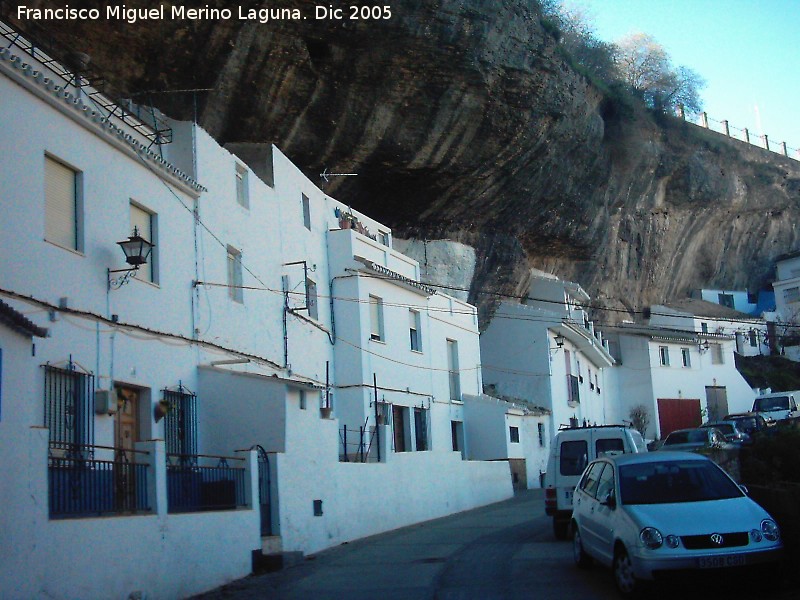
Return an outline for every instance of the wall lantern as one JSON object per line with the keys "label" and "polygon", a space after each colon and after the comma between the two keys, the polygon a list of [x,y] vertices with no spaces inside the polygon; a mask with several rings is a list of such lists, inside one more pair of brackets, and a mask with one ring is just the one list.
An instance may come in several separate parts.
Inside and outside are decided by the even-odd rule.
{"label": "wall lantern", "polygon": [[554,338],[555,343],[557,348],[562,348],[564,344],[565,340],[564,336],[560,334],[557,334]]}
{"label": "wall lantern", "polygon": [[700,354],[702,354],[709,350],[710,345],[709,344],[708,340],[703,340],[705,341],[699,342],[698,347]]}
{"label": "wall lantern", "polygon": [[[133,234],[127,240],[116,242],[121,248],[125,255],[126,262],[132,267],[127,269],[107,269],[108,283],[108,290],[117,289],[128,282],[131,277],[135,277],[140,267],[146,263],[155,245],[146,240],[139,235],[138,228],[134,227]],[[112,278],[112,274],[120,274]]]}

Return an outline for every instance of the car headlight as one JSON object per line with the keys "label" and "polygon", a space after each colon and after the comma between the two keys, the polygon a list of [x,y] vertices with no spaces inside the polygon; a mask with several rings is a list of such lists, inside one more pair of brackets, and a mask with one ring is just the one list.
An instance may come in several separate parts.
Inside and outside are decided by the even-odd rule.
{"label": "car headlight", "polygon": [[665,543],[667,547],[674,549],[679,547],[680,543],[680,538],[675,535],[668,535],[665,539]]}
{"label": "car headlight", "polygon": [[648,549],[656,549],[662,546],[663,542],[662,534],[656,528],[650,527],[646,527],[640,531],[640,540]]}
{"label": "car headlight", "polygon": [[770,519],[766,519],[761,522],[761,531],[765,539],[771,541],[777,541],[780,537],[780,533],[778,525],[774,521]]}
{"label": "car headlight", "polygon": [[754,542],[758,542],[762,541],[762,534],[760,530],[756,529],[752,529],[750,533],[750,537]]}

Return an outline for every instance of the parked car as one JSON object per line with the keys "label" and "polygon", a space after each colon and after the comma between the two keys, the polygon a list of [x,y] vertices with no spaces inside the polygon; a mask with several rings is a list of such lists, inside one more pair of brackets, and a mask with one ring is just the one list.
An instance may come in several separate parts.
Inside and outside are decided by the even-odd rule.
{"label": "parked car", "polygon": [[797,407],[797,400],[800,396],[800,392],[791,391],[789,392],[778,392],[759,396],[755,398],[752,411],[762,416],[768,421],[779,421],[787,419],[800,417],[800,412]]}
{"label": "parked car", "polygon": [[552,442],[544,481],[545,493],[545,513],[552,517],[554,534],[557,539],[567,539],[569,525],[572,514],[572,498],[573,492],[587,464],[592,460],[606,453],[635,453],[647,451],[644,441],[640,433],[634,429],[620,425],[606,425],[608,426],[576,427],[560,430],[555,436]]}
{"label": "parked car", "polygon": [[573,518],[571,525],[574,561],[580,567],[588,566],[593,560],[612,568],[617,589],[625,596],[634,595],[646,580],[652,580],[655,574],[668,576],[671,571],[726,569],[779,561],[783,552],[779,527],[769,514],[757,504],[719,467],[706,457],[694,453],[661,451],[643,454],[628,454],[598,458],[587,467],[575,491]]}
{"label": "parked car", "polygon": [[659,451],[675,450],[682,451],[691,451],[703,448],[731,448],[733,444],[729,444],[725,439],[724,434],[715,428],[694,428],[677,430],[670,433],[659,448]]}
{"label": "parked car", "polygon": [[723,420],[726,421],[733,421],[737,423],[737,427],[752,437],[757,432],[761,432],[766,430],[768,426],[766,419],[762,416],[755,413],[750,412],[746,413],[742,413],[726,415]]}
{"label": "parked car", "polygon": [[715,421],[702,424],[700,428],[709,428],[716,429],[723,434],[725,440],[730,443],[740,445],[750,442],[750,436],[745,432],[739,429],[737,421]]}

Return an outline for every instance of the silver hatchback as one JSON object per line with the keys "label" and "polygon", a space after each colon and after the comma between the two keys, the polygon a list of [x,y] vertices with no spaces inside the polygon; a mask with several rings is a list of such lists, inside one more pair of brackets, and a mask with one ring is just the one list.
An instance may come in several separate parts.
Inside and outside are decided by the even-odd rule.
{"label": "silver hatchback", "polygon": [[612,567],[617,588],[624,595],[634,595],[643,580],[651,580],[661,573],[675,571],[735,568],[780,560],[782,544],[777,524],[759,505],[752,501],[726,473],[708,458],[693,453],[660,451],[662,452],[601,457],[588,465],[575,491],[572,530],[574,560],[579,567],[587,566],[593,559],[604,565]]}

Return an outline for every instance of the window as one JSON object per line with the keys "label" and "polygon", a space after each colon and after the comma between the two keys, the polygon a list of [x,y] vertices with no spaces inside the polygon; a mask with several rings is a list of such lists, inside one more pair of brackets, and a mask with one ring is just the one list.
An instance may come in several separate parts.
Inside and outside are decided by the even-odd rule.
{"label": "window", "polygon": [[595,389],[598,394],[600,393],[600,389],[598,375],[596,371],[594,376],[595,382]]}
{"label": "window", "polygon": [[708,333],[708,325],[706,322],[702,322],[701,325],[701,332],[704,333]]}
{"label": "window", "polygon": [[451,433],[452,447],[453,451],[457,452],[461,452],[463,447],[463,422],[457,421],[451,421]]}
{"label": "window", "polygon": [[82,234],[82,188],[82,174],[45,155],[45,239],[62,247],[77,251],[83,251]]}
{"label": "window", "polygon": [[419,311],[409,310],[410,345],[410,349],[413,351],[422,352],[420,333],[420,315]]}
{"label": "window", "polygon": [[749,331],[749,345],[752,347],[757,347],[758,345],[758,335],[757,330],[753,329]]}
{"label": "window", "polygon": [[450,400],[461,402],[460,378],[458,356],[458,345],[457,341],[451,340],[447,340],[447,354],[449,377]]}
{"label": "window", "polygon": [[396,405],[392,405],[392,421],[394,448],[395,452],[406,452],[406,445],[407,409],[408,408]]}
{"label": "window", "polygon": [[378,297],[370,295],[369,297],[370,319],[370,339],[376,341],[384,341],[383,308],[383,300]]}
{"label": "window", "polygon": [[310,204],[309,198],[304,194],[302,194],[302,204],[303,222],[306,229],[311,230]]}
{"label": "window", "polygon": [[610,452],[624,453],[623,439],[619,438],[604,438],[602,439],[596,439],[595,446],[596,456],[600,456],[605,453]]}
{"label": "window", "polygon": [[690,350],[687,348],[681,348],[682,365],[687,368],[691,366]]}
{"label": "window", "polygon": [[561,443],[560,463],[559,467],[561,475],[580,475],[585,468],[588,461],[588,446],[586,440],[579,440],[577,441],[566,441]]}
{"label": "window", "polygon": [[388,232],[383,231],[379,230],[377,236],[378,240],[377,241],[381,244],[387,247],[389,247],[390,246],[389,241],[389,236]]}
{"label": "window", "polygon": [[245,167],[237,163],[235,167],[236,185],[236,198],[239,205],[245,208],[249,209],[249,197],[248,172]]}
{"label": "window", "polygon": [[613,467],[607,463],[599,478],[596,493],[596,498],[602,502],[607,500],[608,496],[614,492],[614,478]]}
{"label": "window", "polygon": [[130,204],[130,235],[134,235],[134,231],[147,241],[154,244],[149,257],[148,263],[142,266],[139,271],[139,277],[154,283],[158,283],[157,258],[158,247],[156,243],[157,223],[157,219],[156,215],[132,202]]}
{"label": "window", "polygon": [[797,302],[800,298],[800,287],[791,287],[793,288],[788,288],[784,290],[784,298],[785,302]]}
{"label": "window", "polygon": [[709,348],[711,353],[711,360],[712,364],[724,364],[724,358],[721,344],[711,344]]}
{"label": "window", "polygon": [[593,464],[582,479],[579,485],[581,490],[591,497],[595,497],[601,474],[605,464],[598,461],[597,463]]}
{"label": "window", "polygon": [[513,443],[519,443],[520,441],[519,432],[519,428],[514,426],[510,426],[509,428],[510,442]]}
{"label": "window", "polygon": [[590,367],[588,370],[588,376],[590,388],[590,390],[594,390],[595,386],[594,382],[592,378],[592,372]]}
{"label": "window", "polygon": [[567,385],[567,400],[570,405],[580,402],[580,394],[579,381],[577,377],[573,375],[568,374],[566,375]]}
{"label": "window", "polygon": [[669,357],[669,348],[665,346],[659,346],[659,352],[660,364],[663,366],[670,366]]}
{"label": "window", "polygon": [[718,303],[723,306],[733,309],[734,307],[734,298],[732,294],[719,293],[718,298]]}
{"label": "window", "polygon": [[318,319],[318,308],[317,285],[312,279],[306,278],[306,304],[308,309],[308,313],[310,317],[316,320]]}
{"label": "window", "polygon": [[177,390],[163,390],[163,400],[169,404],[169,409],[165,417],[165,439],[166,453],[183,457],[189,457],[197,454],[197,430],[196,397],[180,385]]}
{"label": "window", "polygon": [[427,410],[420,408],[414,408],[415,432],[416,451],[423,451],[428,450],[427,433],[427,422],[428,424]]}
{"label": "window", "polygon": [[299,407],[302,411],[307,409],[307,397],[306,390],[302,389],[301,389],[297,392],[299,392]]}
{"label": "window", "polygon": [[229,297],[236,302],[243,303],[243,296],[242,257],[241,252],[233,247],[227,246],[227,281],[229,292]]}
{"label": "window", "polygon": [[539,422],[541,423],[537,423],[538,433],[538,438],[540,448],[545,446],[545,428],[544,423]]}
{"label": "window", "polygon": [[70,362],[65,369],[45,364],[44,417],[44,426],[49,429],[49,439],[51,448],[63,452],[82,454],[88,449],[84,447],[94,445],[94,375],[78,372],[74,363]]}

